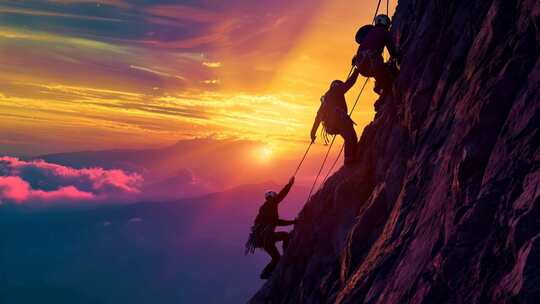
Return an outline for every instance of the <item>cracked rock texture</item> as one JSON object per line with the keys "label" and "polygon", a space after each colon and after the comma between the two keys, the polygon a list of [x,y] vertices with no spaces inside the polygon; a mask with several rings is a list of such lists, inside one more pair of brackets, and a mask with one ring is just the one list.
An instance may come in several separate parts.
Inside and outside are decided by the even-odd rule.
{"label": "cracked rock texture", "polygon": [[377,102],[377,114],[373,122],[364,130],[359,143],[359,162],[354,168],[340,169],[304,207],[293,233],[290,246],[272,277],[249,302],[254,303],[540,303],[540,64],[538,60],[540,45],[540,2],[536,0],[400,0],[393,21],[393,36],[399,49],[401,72],[392,92]]}

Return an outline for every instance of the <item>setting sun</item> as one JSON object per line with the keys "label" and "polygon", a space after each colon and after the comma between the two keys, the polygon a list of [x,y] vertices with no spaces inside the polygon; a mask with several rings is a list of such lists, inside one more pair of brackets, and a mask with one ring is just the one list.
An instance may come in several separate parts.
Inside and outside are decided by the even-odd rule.
{"label": "setting sun", "polygon": [[263,146],[256,151],[256,154],[259,160],[263,162],[266,162],[270,160],[271,159],[274,152],[272,148],[268,146]]}

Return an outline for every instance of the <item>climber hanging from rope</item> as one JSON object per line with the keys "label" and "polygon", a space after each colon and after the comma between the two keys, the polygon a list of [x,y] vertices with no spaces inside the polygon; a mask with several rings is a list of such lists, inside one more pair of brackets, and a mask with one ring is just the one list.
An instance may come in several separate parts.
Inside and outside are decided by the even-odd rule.
{"label": "climber hanging from rope", "polygon": [[[359,46],[357,53],[352,60],[352,64],[358,68],[362,76],[369,77],[374,77],[376,81],[374,91],[380,95],[391,88],[393,82],[397,76],[397,69],[395,66],[396,50],[389,29],[391,22],[390,18],[386,14],[376,15],[374,25],[366,25],[361,27],[358,31],[355,38]],[[385,46],[390,54],[390,60],[384,64],[383,53]]]}
{"label": "climber hanging from rope", "polygon": [[344,162],[346,166],[354,164],[356,157],[357,136],[354,127],[354,123],[348,114],[347,104],[345,98],[345,94],[355,83],[359,75],[359,70],[354,68],[348,79],[344,82],[340,80],[334,80],[331,84],[329,89],[321,99],[321,104],[318,111],[311,130],[311,138],[313,143],[316,138],[317,129],[322,122],[323,126],[323,134],[337,135],[338,134],[342,136],[344,140],[345,150],[345,158]]}
{"label": "climber hanging from rope", "polygon": [[259,212],[251,229],[250,235],[246,245],[246,254],[254,252],[256,248],[262,248],[270,255],[271,259],[260,275],[261,279],[268,279],[280,260],[281,256],[275,244],[277,242],[282,241],[282,248],[284,253],[286,249],[289,241],[289,233],[281,231],[275,232],[276,226],[284,226],[296,224],[296,220],[284,220],[279,218],[278,209],[278,205],[286,196],[290,190],[294,182],[294,175],[285,187],[278,193],[271,191],[266,192],[265,197],[265,201],[259,209]]}

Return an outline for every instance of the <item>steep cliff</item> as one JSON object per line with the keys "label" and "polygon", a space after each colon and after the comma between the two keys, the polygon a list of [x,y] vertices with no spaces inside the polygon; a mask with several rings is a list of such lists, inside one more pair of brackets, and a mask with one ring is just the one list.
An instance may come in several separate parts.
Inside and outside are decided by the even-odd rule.
{"label": "steep cliff", "polygon": [[540,2],[536,0],[400,0],[393,21],[393,34],[400,51],[401,73],[392,93],[376,103],[377,117],[363,132],[359,144],[360,162],[353,168],[338,171],[305,206],[293,233],[290,246],[272,277],[252,299],[251,303],[540,303],[540,68],[539,55]]}

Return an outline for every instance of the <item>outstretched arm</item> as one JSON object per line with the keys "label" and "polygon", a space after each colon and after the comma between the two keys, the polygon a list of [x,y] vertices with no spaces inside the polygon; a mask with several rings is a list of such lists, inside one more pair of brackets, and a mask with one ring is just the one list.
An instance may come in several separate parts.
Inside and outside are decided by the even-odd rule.
{"label": "outstretched arm", "polygon": [[278,219],[277,224],[275,225],[280,226],[285,226],[292,225],[296,223],[296,220],[288,220]]}
{"label": "outstretched arm", "polygon": [[277,196],[276,201],[278,204],[286,197],[292,186],[294,182],[294,177],[292,177],[289,181],[289,183],[279,192]]}
{"label": "outstretched arm", "polygon": [[342,87],[343,93],[344,94],[354,85],[359,75],[359,70],[356,68],[354,68],[352,73]]}

